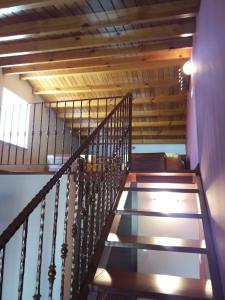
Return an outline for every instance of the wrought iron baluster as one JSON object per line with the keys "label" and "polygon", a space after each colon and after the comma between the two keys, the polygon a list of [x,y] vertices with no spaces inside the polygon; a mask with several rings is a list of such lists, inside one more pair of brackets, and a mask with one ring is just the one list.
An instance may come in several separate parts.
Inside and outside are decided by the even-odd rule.
{"label": "wrought iron baluster", "polygon": [[72,261],[71,270],[70,293],[70,300],[75,299],[76,296],[79,291],[80,286],[79,277],[80,271],[79,267],[80,259],[80,246],[81,224],[81,202],[83,190],[83,159],[78,158],[77,161],[77,166],[75,174],[74,173],[75,179],[75,189],[74,210],[72,230]]}
{"label": "wrought iron baluster", "polygon": [[[126,127],[128,131],[129,129],[129,125],[128,127],[129,122],[128,117],[129,119],[129,101],[128,103],[127,98],[126,96],[125,102],[125,106],[126,108],[125,113]],[[126,138],[126,146],[127,160],[129,160],[128,154],[129,152],[128,148],[129,150],[129,135],[127,135]]]}
{"label": "wrought iron baluster", "polygon": [[93,230],[94,218],[95,196],[94,190],[95,186],[95,173],[96,169],[95,168],[94,147],[94,141],[93,139],[90,143],[89,148],[89,154],[90,152],[89,158],[88,179],[89,185],[88,183],[89,189],[87,201],[88,212],[87,227],[87,248],[88,260],[88,264],[89,266],[90,258],[94,250],[93,249],[93,241],[95,237],[94,236]]}
{"label": "wrought iron baluster", "polygon": [[11,122],[9,136],[9,142],[8,155],[7,164],[9,165],[11,150],[11,146],[13,131],[13,127],[14,111],[15,106],[13,103],[12,107],[12,111]]}
{"label": "wrought iron baluster", "polygon": [[70,150],[72,156],[72,154],[74,150],[74,146],[73,144],[74,140],[73,142],[74,127],[74,121],[75,107],[74,108],[75,101],[72,101],[72,116],[71,131],[71,152]]}
{"label": "wrought iron baluster", "polygon": [[91,178],[92,182],[91,191],[92,197],[91,216],[91,231],[90,250],[92,255],[94,254],[96,241],[97,233],[96,219],[97,217],[97,205],[96,200],[97,202],[97,196],[96,198],[98,188],[97,185],[97,158],[96,154],[94,157],[94,147],[96,144],[96,140],[95,138],[92,142],[91,149],[91,163],[92,165],[91,170],[92,176]]}
{"label": "wrought iron baluster", "polygon": [[130,167],[131,161],[132,145],[132,94],[130,94],[127,98],[128,103],[129,115],[128,132],[129,139],[129,143],[128,148],[129,146],[129,169]]}
{"label": "wrought iron baluster", "polygon": [[66,126],[65,128],[66,124],[65,126],[66,120],[65,122],[66,118],[66,102],[65,100],[64,107],[64,113],[63,122],[62,137],[62,165],[63,163],[64,154],[65,142],[65,138]]}
{"label": "wrought iron baluster", "polygon": [[24,164],[25,160],[25,149],[27,145],[26,144],[26,140],[27,142],[28,136],[27,138],[28,132],[26,131],[27,129],[27,122],[29,122],[29,118],[28,118],[30,110],[30,105],[28,102],[26,108],[26,113],[24,127],[24,138],[23,149],[22,160],[22,164]]}
{"label": "wrought iron baluster", "polygon": [[82,114],[83,106],[83,102],[81,99],[80,104],[80,114],[79,129],[79,147],[81,145],[81,141],[82,129]]}
{"label": "wrought iron baluster", "polygon": [[105,117],[107,117],[108,111],[108,98],[106,98],[105,109]]}
{"label": "wrought iron baluster", "polygon": [[39,135],[39,141],[38,156],[38,165],[40,162],[41,149],[42,141],[42,131],[43,115],[43,109],[44,103],[41,103],[41,115],[40,120]]}
{"label": "wrought iron baluster", "polygon": [[106,218],[108,214],[110,209],[109,194],[109,169],[108,158],[108,154],[109,148],[108,150],[109,138],[109,123],[107,120],[107,123],[105,125],[105,131],[106,135],[105,140],[105,151],[104,156],[105,156],[104,160],[105,168],[104,168],[106,184],[106,197],[105,201],[106,203],[105,207],[106,211]]}
{"label": "wrought iron baluster", "polygon": [[123,125],[123,104],[121,107],[121,112],[120,127],[121,128],[120,131],[120,140],[121,154],[121,158],[120,156],[121,162],[121,170],[123,173],[124,169],[124,155],[123,140],[125,138],[124,134]]}
{"label": "wrought iron baluster", "polygon": [[90,134],[90,125],[91,111],[91,101],[89,98],[88,107],[88,138]]}
{"label": "wrought iron baluster", "polygon": [[[3,121],[4,119],[4,123],[2,135],[2,142],[1,157],[1,165],[3,162],[4,154],[5,138],[6,124],[7,114],[8,106],[6,106],[2,105],[2,111],[4,111],[4,107],[5,107],[5,111]],[[1,115],[2,117],[2,114]]]}
{"label": "wrought iron baluster", "polygon": [[80,240],[80,244],[79,267],[79,284],[81,284],[83,280],[84,276],[86,272],[87,257],[86,256],[86,248],[87,238],[86,234],[87,226],[87,199],[86,189],[87,183],[87,162],[88,156],[86,151],[85,157],[83,161],[83,172],[82,170],[83,185],[81,197],[81,210],[80,214],[81,214]]}
{"label": "wrought iron baluster", "polygon": [[127,134],[126,129],[127,131],[126,124],[126,103],[124,100],[123,115],[123,121],[124,139],[123,143],[124,141],[124,152],[125,162],[126,160],[126,146]]}
{"label": "wrought iron baluster", "polygon": [[51,103],[49,103],[48,110],[48,116],[47,131],[46,133],[47,135],[46,151],[46,158],[45,162],[47,165],[47,161],[49,146],[50,130],[51,113]]}
{"label": "wrought iron baluster", "polygon": [[23,291],[24,279],[25,269],[26,251],[27,243],[28,225],[28,217],[23,224],[22,239],[21,253],[20,262],[19,278],[18,293],[18,300],[22,300],[23,296]]}
{"label": "wrought iron baluster", "polygon": [[117,168],[118,178],[118,183],[119,185],[121,174],[121,107],[119,107],[118,112],[118,157],[117,162],[118,170]]}
{"label": "wrought iron baluster", "polygon": [[102,210],[101,223],[102,224],[101,227],[105,226],[106,214],[106,203],[105,199],[106,191],[105,172],[105,137],[105,125],[102,129],[102,142],[101,147],[101,166],[102,166],[101,170],[102,184],[101,183],[102,189],[102,193],[101,206]]}
{"label": "wrought iron baluster", "polygon": [[119,150],[119,109],[118,109],[115,114],[116,123],[115,126],[115,144],[114,161],[114,184],[115,182],[114,189],[114,196],[115,198],[117,189],[118,181],[118,168]]}
{"label": "wrought iron baluster", "polygon": [[4,273],[5,257],[5,247],[3,247],[0,251],[0,300],[2,300],[3,282],[4,278]]}
{"label": "wrought iron baluster", "polygon": [[17,164],[17,160],[18,146],[20,131],[20,125],[21,119],[20,121],[21,113],[21,104],[19,104],[18,120],[17,127],[16,142],[15,158],[15,164]]}
{"label": "wrought iron baluster", "polygon": [[56,183],[55,202],[54,209],[53,228],[52,237],[52,241],[51,258],[48,272],[49,290],[48,299],[51,300],[52,300],[53,293],[53,289],[54,283],[56,276],[55,254],[56,248],[57,226],[58,222],[58,212],[59,200],[60,184],[60,180]]}
{"label": "wrought iron baluster", "polygon": [[110,202],[112,201],[113,197],[113,178],[114,180],[113,175],[113,145],[112,141],[113,137],[113,118],[112,115],[109,121],[110,123],[110,141],[109,158],[109,181],[110,197]]}
{"label": "wrought iron baluster", "polygon": [[87,215],[86,234],[87,238],[86,247],[86,272],[88,271],[89,263],[92,247],[91,225],[91,216],[93,204],[92,187],[92,176],[93,176],[92,172],[91,168],[92,170],[91,162],[89,163],[88,178],[87,187],[86,191],[87,195],[86,205],[87,209]]}
{"label": "wrought iron baluster", "polygon": [[35,288],[35,292],[34,297],[33,295],[34,300],[40,300],[41,298],[40,290],[41,276],[42,261],[43,249],[43,241],[44,231],[45,215],[46,199],[45,196],[42,200],[41,205],[40,227],[39,232],[38,252],[37,264],[36,279]]}
{"label": "wrought iron baluster", "polygon": [[61,246],[61,256],[62,260],[61,269],[61,282],[60,295],[60,299],[63,300],[64,296],[64,290],[65,272],[65,268],[66,260],[68,252],[67,234],[68,222],[69,205],[70,189],[70,179],[71,169],[69,168],[67,172],[67,183],[66,194],[65,213],[64,217],[63,236],[63,243]]}
{"label": "wrought iron baluster", "polygon": [[89,227],[89,223],[90,219],[89,220],[90,210],[89,200],[90,186],[90,175],[89,166],[90,168],[89,161],[90,156],[89,153],[89,144],[85,152],[85,158],[84,179],[84,184],[83,211],[84,209],[83,218],[83,228],[82,226],[83,232],[83,238],[82,259],[83,259],[82,264],[83,270],[84,270],[82,279],[82,281],[85,274],[88,270],[88,245],[90,237]]}
{"label": "wrought iron baluster", "polygon": [[54,132],[55,131],[54,146],[54,165],[56,161],[56,153],[57,141],[58,125],[58,102],[56,102],[56,106],[55,117],[55,128]]}
{"label": "wrought iron baluster", "polygon": [[30,160],[30,164],[32,164],[33,154],[33,147],[34,141],[35,129],[35,125],[36,109],[36,103],[34,103],[33,110],[33,115],[32,130],[31,145]]}
{"label": "wrought iron baluster", "polygon": [[101,221],[100,223],[101,215],[101,177],[101,166],[102,162],[99,157],[99,151],[100,137],[100,133],[98,133],[96,139],[96,157],[97,171],[96,178],[97,196],[97,214],[96,219],[97,217],[96,228],[96,243],[100,236],[101,226]]}
{"label": "wrought iron baluster", "polygon": [[97,127],[99,124],[99,99],[97,99]]}

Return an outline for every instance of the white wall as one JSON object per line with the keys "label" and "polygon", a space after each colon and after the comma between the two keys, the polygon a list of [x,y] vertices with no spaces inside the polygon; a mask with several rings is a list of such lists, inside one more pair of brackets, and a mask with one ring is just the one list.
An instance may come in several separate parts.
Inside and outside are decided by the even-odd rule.
{"label": "white wall", "polygon": [[186,154],[185,144],[133,144],[132,147],[132,153],[155,153],[162,152],[169,153]]}

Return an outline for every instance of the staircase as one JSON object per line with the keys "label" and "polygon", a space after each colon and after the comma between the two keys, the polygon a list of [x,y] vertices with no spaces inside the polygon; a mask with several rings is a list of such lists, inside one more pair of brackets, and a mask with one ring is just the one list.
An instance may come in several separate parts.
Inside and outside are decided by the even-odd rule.
{"label": "staircase", "polygon": [[[33,299],[38,300],[46,299],[51,300],[120,299],[139,300],[143,299],[168,300],[208,299],[224,300],[208,212],[200,176],[195,172],[184,171],[168,172],[172,165],[185,167],[185,161],[174,164],[168,164],[164,155],[149,155],[139,161],[131,155],[132,119],[132,94],[125,95],[107,116],[70,157],[64,164],[64,152],[59,160],[60,168],[5,229],[0,236],[0,300],[16,299],[21,300]],[[52,163],[58,158],[55,154]]]}
{"label": "staircase", "polygon": [[105,247],[93,280],[89,283],[90,299],[98,294],[97,299],[171,299],[175,300],[182,299],[196,299],[200,300],[213,299],[223,300],[223,297],[214,249],[205,199],[200,178],[195,172],[162,173],[143,173],[137,172],[128,174],[127,180],[120,197],[114,216],[111,228],[105,243]]}

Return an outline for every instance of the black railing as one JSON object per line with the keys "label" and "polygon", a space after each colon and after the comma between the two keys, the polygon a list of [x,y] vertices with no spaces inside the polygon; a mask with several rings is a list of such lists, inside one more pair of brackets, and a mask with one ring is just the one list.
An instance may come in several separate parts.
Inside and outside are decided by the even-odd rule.
{"label": "black railing", "polygon": [[130,166],[131,136],[131,120],[132,110],[131,95],[126,95],[116,106],[96,129],[90,135],[60,169],[23,210],[0,236],[0,300],[19,299],[77,299],[82,285],[87,275],[103,229],[105,228],[106,220],[111,211],[122,181],[126,175]]}
{"label": "black railing", "polygon": [[66,162],[74,152],[90,134],[104,119],[113,108],[121,100],[121,96],[117,97],[63,101],[44,103],[34,103],[7,105],[0,106],[0,165],[9,166],[52,166],[57,167],[51,167],[53,171],[59,169],[59,166]]}

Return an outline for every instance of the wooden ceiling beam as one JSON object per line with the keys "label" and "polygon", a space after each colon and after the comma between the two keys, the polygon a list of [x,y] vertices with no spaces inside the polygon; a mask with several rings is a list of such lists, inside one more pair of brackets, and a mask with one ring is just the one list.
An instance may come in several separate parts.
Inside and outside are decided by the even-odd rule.
{"label": "wooden ceiling beam", "polygon": [[[132,137],[136,137],[147,136],[185,136],[185,130],[170,130],[166,129],[168,130],[132,130]],[[84,137],[88,136],[88,131],[85,129],[86,130],[82,130],[81,136]]]}
{"label": "wooden ceiling beam", "polygon": [[[144,138],[135,139],[137,138],[132,138],[132,145],[139,144],[185,144],[186,142],[185,137],[177,137],[173,138],[169,137],[165,137],[161,138],[161,137],[157,139],[155,138],[148,138],[142,137]],[[101,140],[98,144],[103,144]]]}
{"label": "wooden ceiling beam", "polygon": [[185,144],[186,141],[185,138],[177,138],[172,139],[170,138],[166,139],[164,138],[154,139],[148,138],[150,139],[144,138],[140,139],[142,138],[136,139],[132,138],[132,144]]}
{"label": "wooden ceiling beam", "polygon": [[23,80],[32,80],[50,78],[62,78],[79,75],[87,75],[95,73],[114,73],[135,70],[133,71],[142,70],[150,70],[163,68],[167,68],[177,66],[182,66],[188,59],[178,58],[180,59],[162,60],[158,60],[150,62],[134,62],[124,63],[113,65],[100,66],[94,67],[80,68],[62,71],[40,72],[22,74],[20,78]]}
{"label": "wooden ceiling beam", "polygon": [[168,51],[168,52],[177,50],[178,51],[183,48],[191,48],[192,44],[192,38],[184,38],[159,42],[150,44],[133,47],[117,48],[104,48],[106,49],[98,48],[94,48],[86,49],[82,51],[75,50],[54,52],[33,54],[31,55],[22,55],[10,57],[0,57],[0,67],[10,67],[22,65],[38,65],[44,63],[50,64],[56,62],[79,61],[89,60],[95,58],[117,57],[132,56],[140,56],[148,54],[152,55],[159,54],[160,51]]}
{"label": "wooden ceiling beam", "polygon": [[[168,127],[181,126],[185,126],[186,124],[186,122],[184,118],[183,120],[157,121],[144,121],[132,122],[132,128],[139,128],[160,127]],[[67,127],[72,128],[73,126],[74,130],[76,128],[80,129],[80,123],[75,121],[75,122],[66,122]],[[97,123],[96,122],[92,122],[90,125],[91,128],[96,128]],[[86,128],[88,124],[87,122],[82,122],[81,126],[82,128]]]}
{"label": "wooden ceiling beam", "polygon": [[[9,25],[2,25],[0,29],[0,37],[5,37],[17,35],[23,35],[25,39],[27,35],[31,36],[35,35],[39,36],[69,32],[81,33],[90,31],[105,27],[143,23],[151,21],[151,22],[170,20],[177,20],[186,18],[195,17],[199,7],[198,1],[194,0],[180,0],[172,3],[166,2],[167,3],[154,4],[146,6],[133,7],[129,8],[91,14],[54,18],[50,18],[46,20],[31,21],[19,23],[15,26]],[[6,1],[12,3],[14,6],[19,3],[24,5],[21,7],[27,7],[31,8],[37,6],[49,4],[54,4],[54,1],[39,0],[33,1],[17,1]],[[2,5],[0,1],[0,9]]]}
{"label": "wooden ceiling beam", "polygon": [[[32,9],[34,8],[43,7],[56,4],[54,0],[14,0],[1,0],[0,3],[0,14],[2,13],[6,13],[8,9],[21,10]],[[15,27],[17,26],[13,26],[11,27]],[[67,1],[68,3],[68,0]]]}
{"label": "wooden ceiling beam", "polygon": [[125,83],[109,85],[88,86],[80,87],[79,86],[75,87],[57,87],[54,89],[36,90],[35,89],[34,94],[39,95],[63,94],[72,93],[76,94],[77,93],[90,93],[102,91],[110,91],[108,92],[115,91],[133,90],[144,89],[149,89],[153,87],[175,86],[178,86],[178,81],[174,79],[169,79],[171,80],[153,80],[149,82],[129,83]]}
{"label": "wooden ceiling beam", "polygon": [[115,65],[120,65],[126,63],[137,63],[135,64],[142,63],[150,63],[154,61],[178,60],[183,59],[189,59],[191,55],[191,48],[182,48],[180,49],[173,49],[167,50],[155,51],[151,53],[140,56],[122,57],[117,58],[115,57],[88,59],[89,60],[70,61],[50,63],[45,63],[36,65],[24,66],[19,66],[3,68],[3,73],[8,75],[17,74],[24,74],[32,72],[32,73],[37,72],[57,70],[56,71],[75,69],[88,68],[103,66],[107,67]]}
{"label": "wooden ceiling beam", "polygon": [[71,49],[80,49],[98,47],[135,42],[152,41],[167,40],[165,39],[193,36],[195,31],[195,22],[187,22],[187,23],[164,25],[160,26],[156,26],[149,28],[144,28],[140,29],[130,30],[122,32],[118,35],[111,36],[98,34],[78,35],[74,37],[70,37],[50,39],[35,40],[29,41],[11,42],[7,44],[3,43],[0,48],[0,56],[17,55],[24,53],[24,52],[32,54],[33,53],[43,52],[64,50]]}

